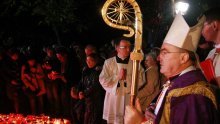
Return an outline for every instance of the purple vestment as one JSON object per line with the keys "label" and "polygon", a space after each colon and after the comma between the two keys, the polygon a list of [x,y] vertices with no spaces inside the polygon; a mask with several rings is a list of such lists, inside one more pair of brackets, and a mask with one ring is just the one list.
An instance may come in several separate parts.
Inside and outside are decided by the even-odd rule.
{"label": "purple vestment", "polygon": [[[170,104],[170,111],[169,120],[170,124],[220,124],[219,119],[220,117],[217,110],[216,111],[216,106],[214,105],[212,100],[207,97],[203,95],[197,94],[188,94],[190,95],[185,95],[178,97],[171,97]],[[171,80],[172,84],[172,85],[168,91],[167,91],[166,95],[173,90],[179,88],[183,88],[192,85],[197,82],[202,81],[206,81],[201,71],[199,70],[194,70],[186,73]],[[164,99],[161,107],[157,115],[155,122],[157,124],[159,124],[161,119],[163,115],[163,111],[165,104],[165,99]]]}

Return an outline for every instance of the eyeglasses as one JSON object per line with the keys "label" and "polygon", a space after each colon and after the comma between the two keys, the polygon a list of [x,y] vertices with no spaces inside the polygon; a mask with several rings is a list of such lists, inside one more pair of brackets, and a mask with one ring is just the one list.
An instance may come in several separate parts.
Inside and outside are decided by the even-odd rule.
{"label": "eyeglasses", "polygon": [[186,53],[184,52],[179,52],[181,51],[177,52],[170,52],[166,50],[160,50],[160,55],[163,56],[170,53]]}
{"label": "eyeglasses", "polygon": [[131,46],[119,46],[120,49],[131,49]]}

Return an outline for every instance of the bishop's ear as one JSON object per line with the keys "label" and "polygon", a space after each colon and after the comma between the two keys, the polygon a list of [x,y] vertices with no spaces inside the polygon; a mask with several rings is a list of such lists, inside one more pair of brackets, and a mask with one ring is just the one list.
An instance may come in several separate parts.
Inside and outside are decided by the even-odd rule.
{"label": "bishop's ear", "polygon": [[182,53],[181,53],[180,57],[181,61],[180,59],[181,64],[182,64],[186,63],[189,59],[189,54],[186,52]]}

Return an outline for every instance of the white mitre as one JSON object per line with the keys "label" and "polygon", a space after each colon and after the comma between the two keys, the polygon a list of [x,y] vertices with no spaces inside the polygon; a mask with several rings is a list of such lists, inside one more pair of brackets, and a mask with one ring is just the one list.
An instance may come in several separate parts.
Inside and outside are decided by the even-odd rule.
{"label": "white mitre", "polygon": [[187,24],[185,20],[181,14],[177,14],[167,34],[163,43],[167,43],[175,46],[181,48],[191,51],[195,52],[197,48],[198,43],[200,38],[203,25],[203,24],[205,21],[205,16],[202,17],[195,26],[191,27]]}

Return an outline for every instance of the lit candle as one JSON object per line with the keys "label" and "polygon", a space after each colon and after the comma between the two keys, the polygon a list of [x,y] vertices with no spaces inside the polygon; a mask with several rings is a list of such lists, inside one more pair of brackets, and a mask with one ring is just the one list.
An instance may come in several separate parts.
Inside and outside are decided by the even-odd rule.
{"label": "lit candle", "polygon": [[59,119],[55,119],[54,122],[54,124],[61,124],[61,120]]}

